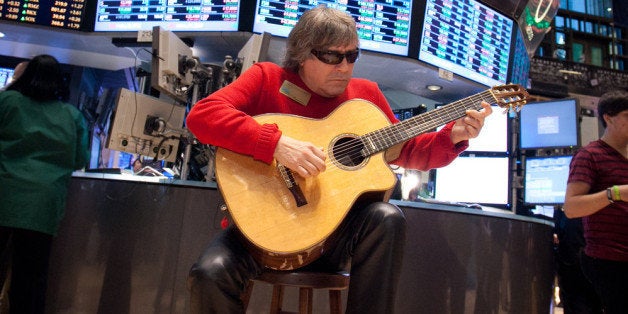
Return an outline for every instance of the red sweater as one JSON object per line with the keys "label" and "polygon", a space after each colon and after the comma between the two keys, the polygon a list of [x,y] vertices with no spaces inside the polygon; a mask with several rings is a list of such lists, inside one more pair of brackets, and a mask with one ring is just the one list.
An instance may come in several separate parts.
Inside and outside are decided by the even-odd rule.
{"label": "red sweater", "polygon": [[[268,163],[272,162],[275,148],[282,133],[275,124],[260,124],[251,117],[266,113],[291,114],[304,117],[319,119],[325,118],[336,108],[344,102],[351,99],[360,98],[371,102],[380,108],[393,123],[398,122],[383,94],[375,83],[364,79],[353,78],[342,95],[332,98],[328,98],[317,95],[308,88],[297,74],[286,70],[273,63],[262,62],[255,64],[241,75],[236,81],[204,98],[194,105],[187,118],[187,128],[203,143],[213,145],[251,156],[255,159]],[[453,122],[439,131],[420,135],[406,143],[398,159],[391,163],[407,168],[423,170],[445,166],[455,159],[468,145],[468,140],[455,145],[451,143],[450,135]],[[307,105],[303,105],[280,92],[280,88],[286,80],[296,85],[311,95]]]}

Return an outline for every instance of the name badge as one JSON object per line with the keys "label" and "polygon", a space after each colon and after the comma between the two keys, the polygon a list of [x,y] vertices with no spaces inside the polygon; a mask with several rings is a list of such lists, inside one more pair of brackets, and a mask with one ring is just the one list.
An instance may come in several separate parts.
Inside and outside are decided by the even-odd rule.
{"label": "name badge", "polygon": [[280,88],[280,92],[291,99],[304,106],[308,106],[307,105],[311,97],[311,94],[293,83],[285,80]]}

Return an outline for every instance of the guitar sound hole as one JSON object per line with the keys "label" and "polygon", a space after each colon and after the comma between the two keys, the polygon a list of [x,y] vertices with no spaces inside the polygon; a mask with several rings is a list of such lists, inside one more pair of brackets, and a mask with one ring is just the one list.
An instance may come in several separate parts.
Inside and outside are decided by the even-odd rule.
{"label": "guitar sound hole", "polygon": [[333,158],[339,163],[344,166],[349,167],[354,167],[361,164],[365,159],[362,153],[362,150],[364,147],[363,143],[358,139],[349,137],[343,137],[345,138],[340,138],[334,143],[332,153]]}

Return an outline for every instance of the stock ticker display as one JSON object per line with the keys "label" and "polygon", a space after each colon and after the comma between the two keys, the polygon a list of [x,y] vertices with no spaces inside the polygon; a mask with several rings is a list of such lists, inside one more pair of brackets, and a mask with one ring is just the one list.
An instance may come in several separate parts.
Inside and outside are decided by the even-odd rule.
{"label": "stock ticker display", "polygon": [[254,32],[261,32],[266,31],[274,35],[286,37],[301,15],[307,10],[318,5],[322,4],[342,10],[352,15],[356,21],[362,49],[391,53],[401,55],[407,55],[410,30],[412,0],[348,0],[328,1],[306,0],[258,0],[254,25]]}
{"label": "stock ticker display", "polygon": [[419,59],[489,86],[506,83],[507,79],[511,41],[513,26],[512,20],[477,1],[469,0],[458,1],[448,0],[428,0],[426,5],[424,26],[419,53]]}
{"label": "stock ticker display", "polygon": [[106,0],[99,0],[96,8],[95,31],[128,31],[149,30],[157,24],[171,31],[238,31],[239,0],[124,0],[120,1]]}
{"label": "stock ticker display", "polygon": [[85,20],[86,4],[87,0],[0,0],[0,19],[10,21],[28,24],[48,26],[69,29],[78,30],[82,29]]}

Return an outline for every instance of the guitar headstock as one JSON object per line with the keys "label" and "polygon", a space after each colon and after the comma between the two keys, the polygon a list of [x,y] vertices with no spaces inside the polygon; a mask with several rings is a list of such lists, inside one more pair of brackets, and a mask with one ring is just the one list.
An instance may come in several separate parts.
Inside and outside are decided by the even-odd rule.
{"label": "guitar headstock", "polygon": [[509,110],[514,110],[518,113],[520,111],[522,106],[527,103],[527,100],[529,96],[528,92],[524,88],[518,84],[506,84],[492,87],[490,91],[498,106],[502,108],[506,108]]}

